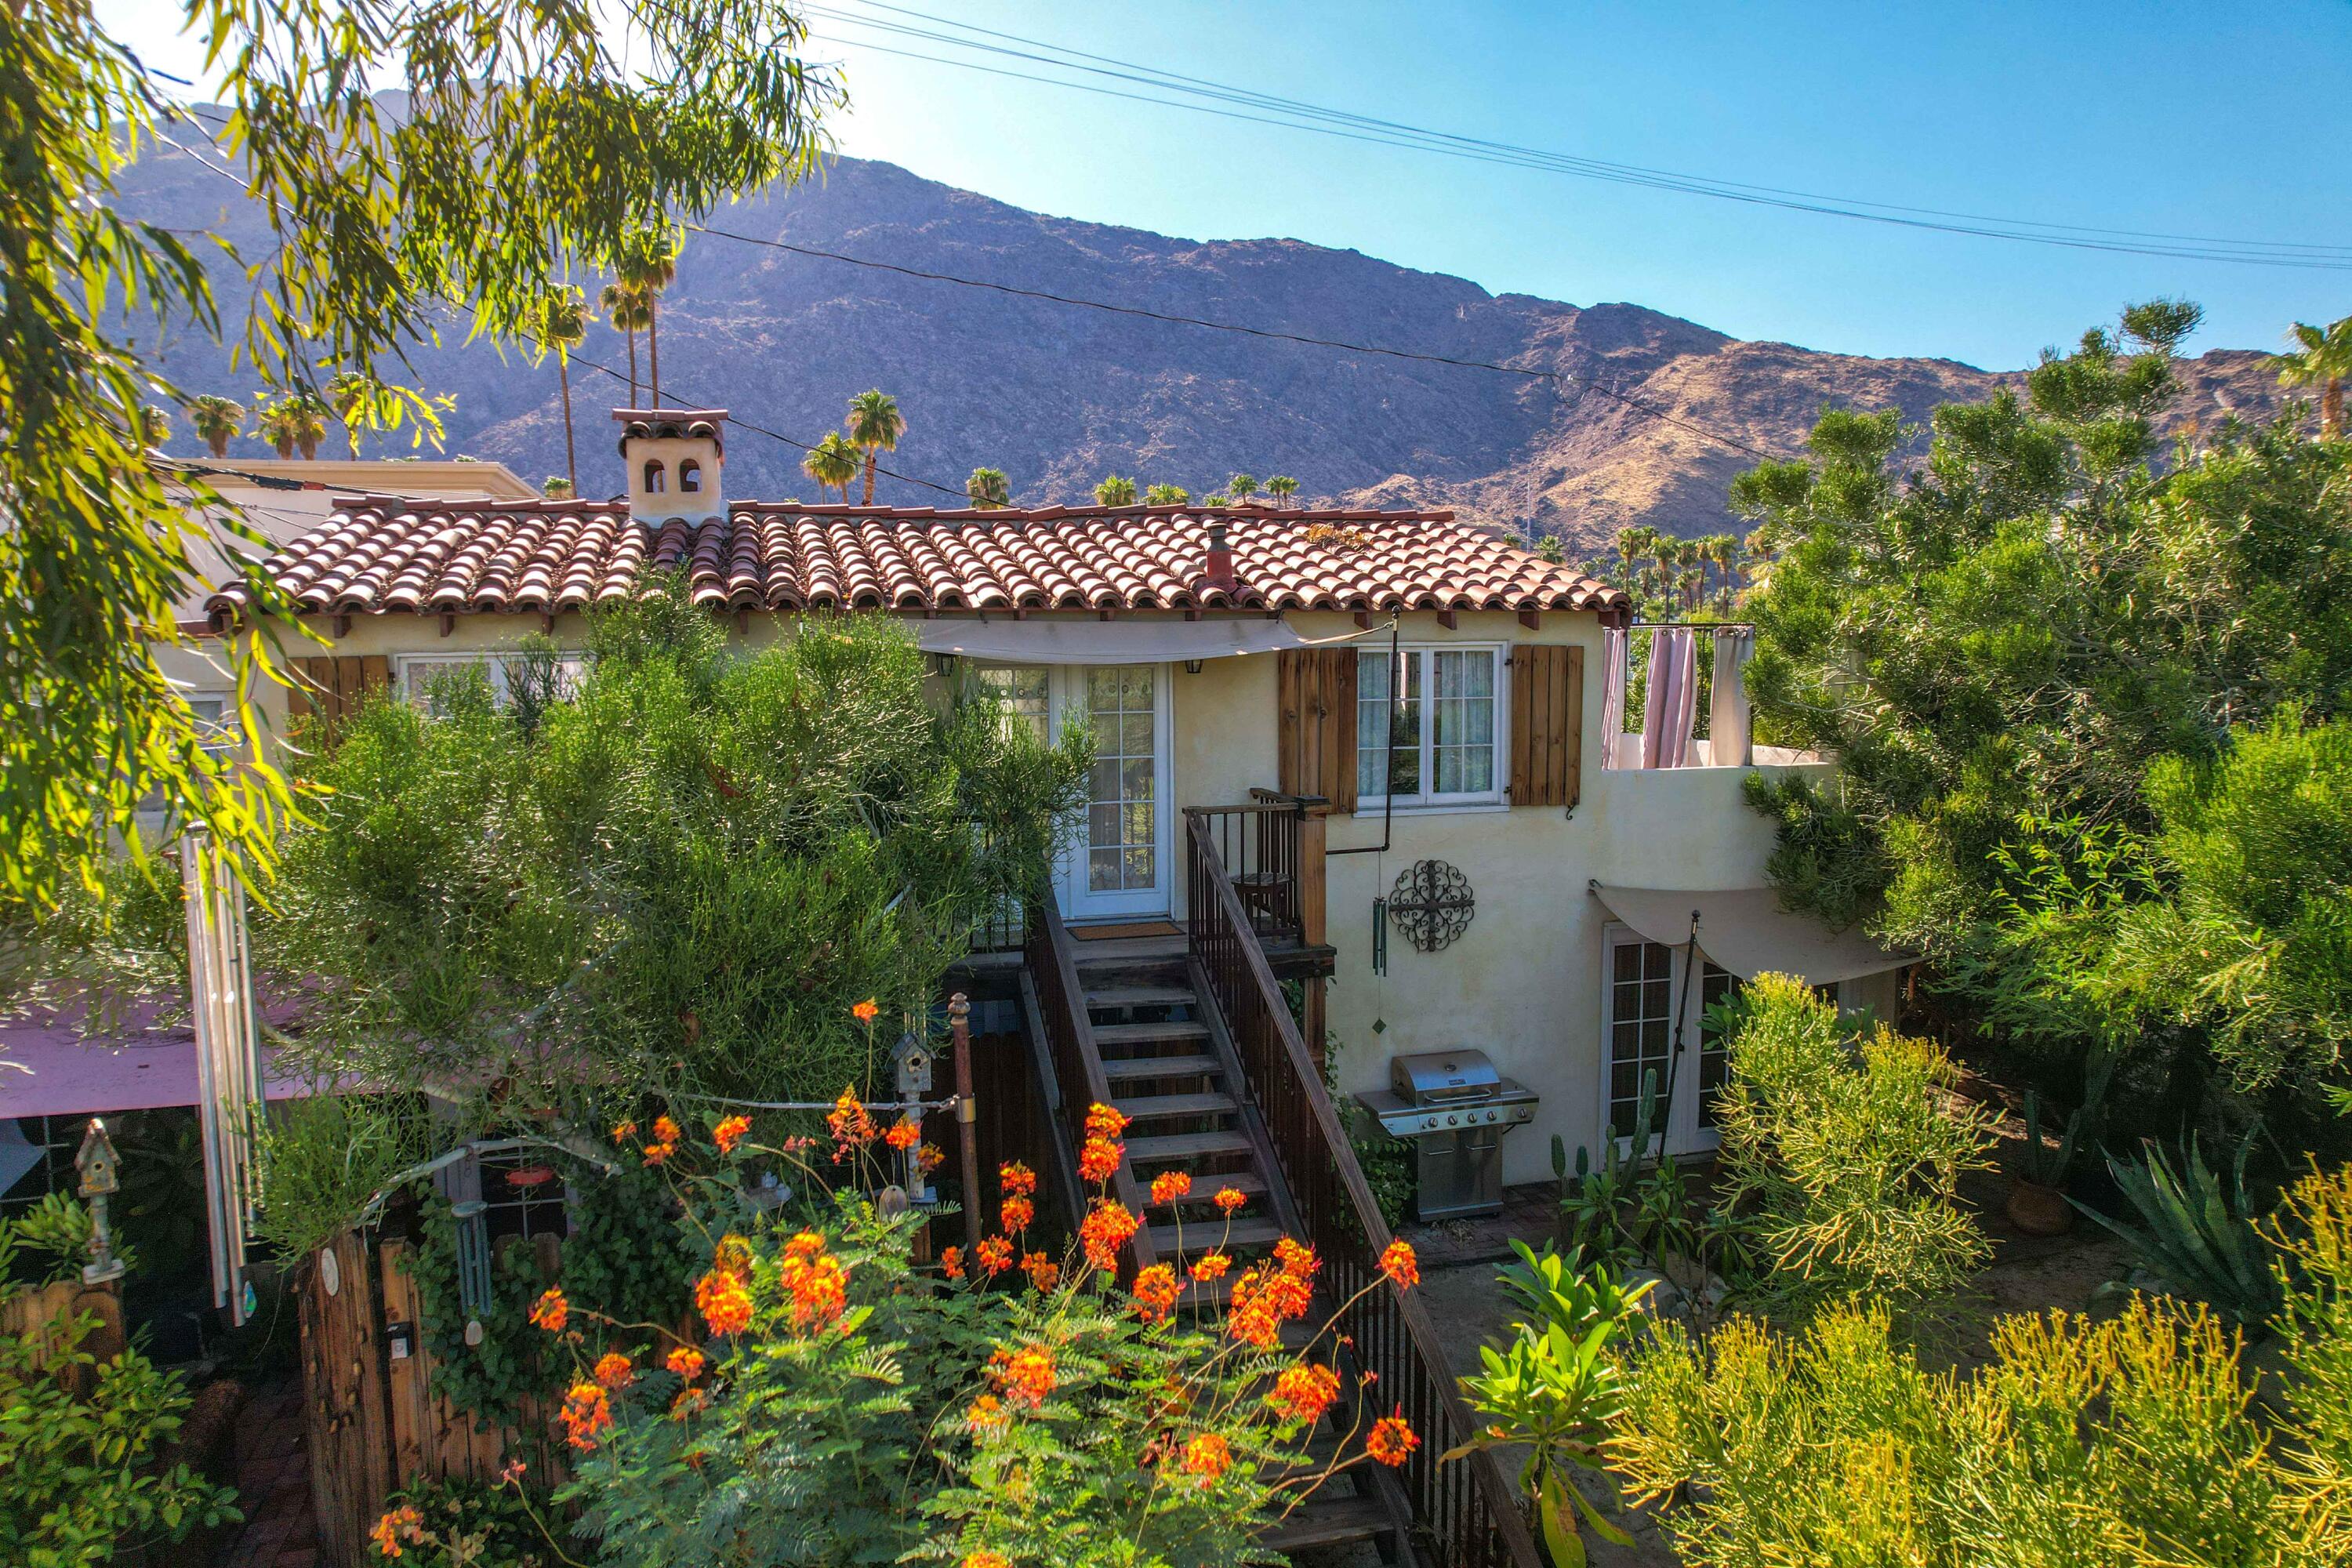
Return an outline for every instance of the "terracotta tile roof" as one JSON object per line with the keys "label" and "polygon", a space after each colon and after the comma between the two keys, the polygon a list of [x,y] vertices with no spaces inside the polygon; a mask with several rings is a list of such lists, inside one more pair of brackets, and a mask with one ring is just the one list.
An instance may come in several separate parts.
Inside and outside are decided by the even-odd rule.
{"label": "terracotta tile roof", "polygon": [[[278,584],[304,614],[564,612],[627,595],[644,572],[686,566],[694,597],[719,609],[872,608],[923,613],[1044,609],[1606,610],[1626,607],[1627,595],[1443,511],[1364,512],[1150,507],[979,511],[744,503],[699,526],[671,518],[648,537],[625,505],[552,501],[485,504],[355,497],[268,561]],[[1203,583],[1212,520],[1226,522],[1238,588]],[[246,591],[233,583],[206,602],[215,626],[227,626],[247,607]]]}

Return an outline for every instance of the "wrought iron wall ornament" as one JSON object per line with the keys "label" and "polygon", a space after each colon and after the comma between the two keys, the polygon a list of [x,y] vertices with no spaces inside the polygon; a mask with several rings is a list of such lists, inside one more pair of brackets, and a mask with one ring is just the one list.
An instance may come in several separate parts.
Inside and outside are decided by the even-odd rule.
{"label": "wrought iron wall ornament", "polygon": [[1457,868],[1442,860],[1423,858],[1399,874],[1387,902],[1389,919],[1415,949],[1427,953],[1440,950],[1460,938],[1475,915],[1475,897],[1465,877]]}

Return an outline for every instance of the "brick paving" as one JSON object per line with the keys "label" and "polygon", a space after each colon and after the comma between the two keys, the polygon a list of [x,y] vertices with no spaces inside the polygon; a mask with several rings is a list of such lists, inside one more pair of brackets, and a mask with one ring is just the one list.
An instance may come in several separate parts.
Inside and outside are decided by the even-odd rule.
{"label": "brick paving", "polygon": [[236,1431],[236,1482],[247,1525],[220,1557],[220,1568],[316,1568],[320,1561],[302,1416],[301,1391],[298,1384],[257,1394],[246,1410]]}

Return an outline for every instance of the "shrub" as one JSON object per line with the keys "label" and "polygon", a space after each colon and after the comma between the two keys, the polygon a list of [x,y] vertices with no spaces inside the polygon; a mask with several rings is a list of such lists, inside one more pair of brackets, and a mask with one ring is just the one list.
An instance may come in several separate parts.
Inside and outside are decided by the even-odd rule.
{"label": "shrub", "polygon": [[1948,1293],[1990,1255],[1980,1231],[1954,1201],[1961,1172],[1986,1164],[1990,1138],[1984,1111],[1946,1104],[1954,1069],[1937,1047],[1877,1026],[1866,1038],[1850,1038],[1833,1005],[1788,976],[1765,974],[1746,988],[1730,1047],[1732,1072],[1719,1111],[1726,1205],[1755,1204],[1757,1240],[1777,1264],[1771,1289],[1791,1301],[1805,1304],[1868,1290],[1900,1301]]}

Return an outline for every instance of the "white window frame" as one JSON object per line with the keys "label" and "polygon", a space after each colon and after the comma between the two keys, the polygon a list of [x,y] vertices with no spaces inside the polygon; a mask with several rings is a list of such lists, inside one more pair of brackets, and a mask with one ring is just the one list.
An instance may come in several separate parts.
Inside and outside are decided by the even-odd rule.
{"label": "white window frame", "polygon": [[[1442,792],[1427,789],[1412,795],[1388,795],[1362,791],[1360,779],[1357,814],[1393,809],[1400,812],[1501,808],[1508,805],[1507,795],[1511,739],[1509,731],[1509,644],[1497,642],[1403,643],[1397,651],[1401,658],[1420,660],[1420,778],[1426,782],[1435,779],[1435,741],[1429,715],[1433,698],[1433,654],[1485,654],[1494,661],[1493,787],[1480,792]],[[1360,766],[1364,748],[1361,732],[1362,699],[1359,684],[1359,745],[1353,763]],[[1388,658],[1387,648],[1360,648],[1360,653]]]}
{"label": "white window frame", "polygon": [[[502,709],[509,704],[508,660],[520,656],[520,649],[500,648],[483,650],[394,654],[393,670],[395,691],[401,700],[415,705],[424,700],[425,681],[437,671],[479,666],[486,669],[494,706]],[[585,668],[585,656],[574,650],[556,654],[559,696],[574,694]]]}

